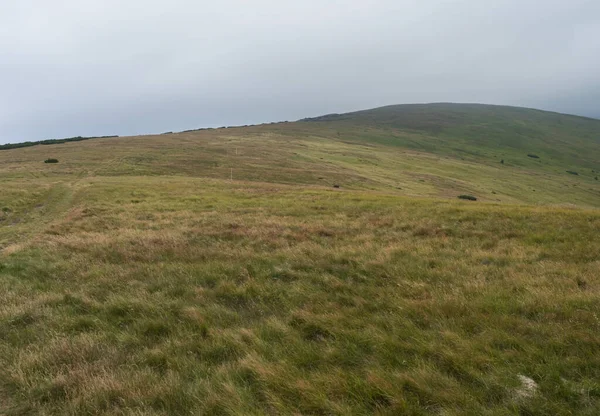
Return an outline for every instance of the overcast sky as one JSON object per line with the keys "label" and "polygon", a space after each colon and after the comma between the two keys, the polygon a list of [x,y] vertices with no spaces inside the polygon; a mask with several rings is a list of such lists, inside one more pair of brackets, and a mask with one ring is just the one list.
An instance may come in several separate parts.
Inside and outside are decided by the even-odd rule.
{"label": "overcast sky", "polygon": [[600,117],[600,0],[255,0],[194,1],[190,0],[0,0],[0,143],[88,135],[156,133],[210,126],[234,125],[299,118],[375,107],[390,104],[444,101],[520,105]]}

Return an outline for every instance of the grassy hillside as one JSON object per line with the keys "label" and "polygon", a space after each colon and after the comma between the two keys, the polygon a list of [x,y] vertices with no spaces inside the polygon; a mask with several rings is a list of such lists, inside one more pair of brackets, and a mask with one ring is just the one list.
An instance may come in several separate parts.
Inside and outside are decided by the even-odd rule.
{"label": "grassy hillside", "polygon": [[[596,207],[600,202],[600,129],[600,120],[508,107],[439,104],[423,106],[397,106],[338,116],[324,117],[325,121],[286,123],[238,128],[214,129],[173,134],[127,138],[94,139],[89,141],[0,151],[0,172],[5,178],[24,179],[40,176],[57,177],[73,175],[80,177],[134,175],[176,175],[228,179],[264,182],[328,186],[338,184],[347,189],[368,189],[403,195],[453,198],[462,193],[470,193],[485,201],[537,204],[571,204]],[[57,166],[44,166],[39,162],[51,157],[62,159]]]}
{"label": "grassy hillside", "polygon": [[600,120],[523,108],[500,106],[469,104],[450,104],[442,103],[437,104],[391,106],[348,114],[327,116],[304,121],[321,121],[334,122],[339,125],[358,125],[417,133],[421,135],[420,140],[408,140],[404,137],[391,137],[387,140],[376,139],[376,141],[391,145],[407,147],[443,155],[468,156],[480,159],[489,158],[509,158],[518,165],[529,166],[523,157],[532,152],[551,164],[575,165],[592,169],[598,168],[600,157]]}
{"label": "grassy hillside", "polygon": [[[568,414],[597,415],[600,410],[600,210],[600,189],[593,167],[598,121],[509,108],[436,105],[382,109],[313,121],[141,137],[101,139],[0,151],[0,414],[154,414],[376,414],[453,415]],[[523,122],[536,131],[517,142],[490,139],[493,132],[505,138]],[[483,139],[471,129],[479,119],[498,127]],[[475,203],[456,199],[463,192],[480,197]],[[404,112],[422,112],[419,123]],[[560,130],[545,122],[544,116],[562,126]],[[60,160],[58,164],[43,164],[48,157]],[[427,123],[443,119],[435,130]],[[564,141],[573,141],[567,153]]]}

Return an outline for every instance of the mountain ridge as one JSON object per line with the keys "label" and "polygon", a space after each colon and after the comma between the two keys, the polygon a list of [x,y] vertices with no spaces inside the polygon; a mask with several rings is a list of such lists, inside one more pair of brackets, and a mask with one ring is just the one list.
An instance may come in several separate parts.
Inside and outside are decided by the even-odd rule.
{"label": "mountain ridge", "polygon": [[396,109],[414,107],[420,107],[425,108],[433,106],[439,106],[474,107],[484,107],[500,109],[529,110],[538,112],[591,120],[600,122],[600,116],[596,117],[586,116],[565,112],[549,110],[533,107],[483,103],[471,102],[464,102],[466,103],[439,101],[441,102],[417,103],[393,104],[384,105],[366,109],[331,113],[309,117],[302,118],[296,121],[325,121],[320,119],[347,117],[375,111],[390,109]]}
{"label": "mountain ridge", "polygon": [[[526,107],[492,104],[474,103],[434,102],[432,103],[392,104],[372,108],[341,113],[332,113],[309,117],[302,118],[295,121],[280,121],[241,125],[236,125],[217,127],[204,127],[177,131],[174,133],[184,133],[207,130],[216,130],[230,128],[237,128],[252,127],[285,123],[341,121],[375,113],[388,111],[406,110],[424,109],[430,111],[444,107],[447,109],[482,109],[522,111],[530,111],[548,115],[553,115],[559,117],[565,117],[596,122],[600,123],[600,118],[596,118],[561,112],[539,109],[531,107]],[[84,140],[102,138],[125,137],[133,137],[160,134],[171,134],[175,132],[170,131],[167,133],[156,133],[137,135],[120,135],[80,136],[74,137],[49,139],[22,141],[24,142],[11,142],[4,144],[0,144],[0,150],[7,150],[30,146],[59,144],[70,141]]]}
{"label": "mountain ridge", "polygon": [[[96,139],[64,143],[48,146],[32,146],[0,152],[0,175],[12,178],[25,178],[37,175],[60,178],[74,174],[79,177],[110,176],[180,176],[313,186],[339,186],[344,189],[376,190],[418,197],[454,198],[462,194],[475,195],[480,201],[535,204],[571,204],[592,207],[600,207],[600,121],[580,117],[515,107],[455,104],[429,104],[392,106],[352,113],[323,122],[286,122],[228,128],[190,130],[178,133]],[[53,166],[39,166],[46,159],[60,160]]]}

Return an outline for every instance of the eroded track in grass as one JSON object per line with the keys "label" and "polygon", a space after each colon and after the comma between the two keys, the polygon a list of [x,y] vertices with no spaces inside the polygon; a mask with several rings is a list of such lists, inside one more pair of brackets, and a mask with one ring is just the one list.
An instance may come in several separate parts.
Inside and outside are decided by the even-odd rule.
{"label": "eroded track in grass", "polygon": [[0,205],[5,205],[0,223],[0,247],[9,254],[43,232],[49,224],[60,220],[66,215],[72,203],[77,182],[70,183],[60,182],[53,182],[45,183],[41,180],[35,187],[30,184],[16,184],[11,188],[5,187],[3,196]]}

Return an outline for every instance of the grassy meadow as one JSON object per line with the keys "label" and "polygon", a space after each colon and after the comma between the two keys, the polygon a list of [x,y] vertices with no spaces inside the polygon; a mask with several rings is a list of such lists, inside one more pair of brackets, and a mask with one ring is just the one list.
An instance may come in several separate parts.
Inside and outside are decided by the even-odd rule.
{"label": "grassy meadow", "polygon": [[[431,415],[597,415],[600,411],[600,191],[587,141],[579,157],[552,157],[552,142],[539,159],[528,158],[526,147],[495,148],[483,146],[463,157],[441,146],[430,152],[405,143],[434,143],[444,133],[382,128],[343,120],[277,124],[129,138],[112,138],[0,151],[0,415],[290,415]],[[477,202],[457,200],[457,194],[477,195]],[[59,164],[43,164],[51,156],[60,160]]]}

